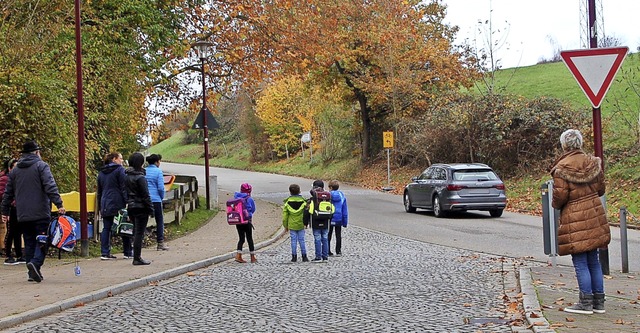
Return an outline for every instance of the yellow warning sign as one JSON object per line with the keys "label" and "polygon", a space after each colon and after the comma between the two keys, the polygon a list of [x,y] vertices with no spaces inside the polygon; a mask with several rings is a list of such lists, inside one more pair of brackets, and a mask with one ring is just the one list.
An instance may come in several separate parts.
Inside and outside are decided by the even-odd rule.
{"label": "yellow warning sign", "polygon": [[394,146],[394,139],[393,132],[389,131],[385,131],[384,133],[383,131],[383,147],[386,148],[393,148]]}

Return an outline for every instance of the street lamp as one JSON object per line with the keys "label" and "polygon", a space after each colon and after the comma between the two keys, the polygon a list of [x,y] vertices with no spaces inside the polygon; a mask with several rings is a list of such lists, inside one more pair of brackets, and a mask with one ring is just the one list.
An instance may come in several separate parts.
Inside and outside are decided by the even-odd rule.
{"label": "street lamp", "polygon": [[206,206],[207,210],[211,210],[210,203],[210,191],[209,168],[209,154],[208,129],[207,120],[209,112],[206,101],[205,69],[205,62],[210,55],[213,44],[205,41],[197,41],[193,47],[196,51],[198,57],[201,61],[202,89],[202,104],[201,113],[203,117],[204,154],[205,162],[205,177],[206,199]]}

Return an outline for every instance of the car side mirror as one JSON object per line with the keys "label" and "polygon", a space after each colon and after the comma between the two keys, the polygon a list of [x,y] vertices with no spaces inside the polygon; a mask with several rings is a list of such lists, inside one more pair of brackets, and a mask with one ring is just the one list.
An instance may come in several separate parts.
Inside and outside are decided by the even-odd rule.
{"label": "car side mirror", "polygon": [[418,179],[418,177],[416,176],[412,177],[411,180],[412,182],[416,182]]}

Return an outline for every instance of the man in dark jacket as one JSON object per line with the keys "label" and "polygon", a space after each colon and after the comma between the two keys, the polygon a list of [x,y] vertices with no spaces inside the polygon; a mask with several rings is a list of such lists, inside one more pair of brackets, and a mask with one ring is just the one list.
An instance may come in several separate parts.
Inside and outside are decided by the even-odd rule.
{"label": "man in dark jacket", "polygon": [[41,282],[43,278],[40,269],[44,262],[48,248],[47,231],[51,218],[51,203],[55,204],[58,209],[58,214],[62,215],[66,212],[55,181],[48,164],[41,160],[40,148],[35,141],[28,141],[23,145],[22,156],[15,167],[9,174],[9,180],[6,187],[1,206],[3,221],[8,221],[11,203],[15,198],[18,222],[22,225],[24,233],[25,252],[28,271],[29,281]]}

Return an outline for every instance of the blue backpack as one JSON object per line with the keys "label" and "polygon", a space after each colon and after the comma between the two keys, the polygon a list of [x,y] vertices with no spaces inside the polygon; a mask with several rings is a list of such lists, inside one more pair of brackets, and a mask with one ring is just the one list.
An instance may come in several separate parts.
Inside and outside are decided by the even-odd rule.
{"label": "blue backpack", "polygon": [[61,215],[51,221],[48,230],[48,237],[51,245],[59,249],[69,252],[73,251],[77,240],[76,229],[76,221],[68,215]]}

